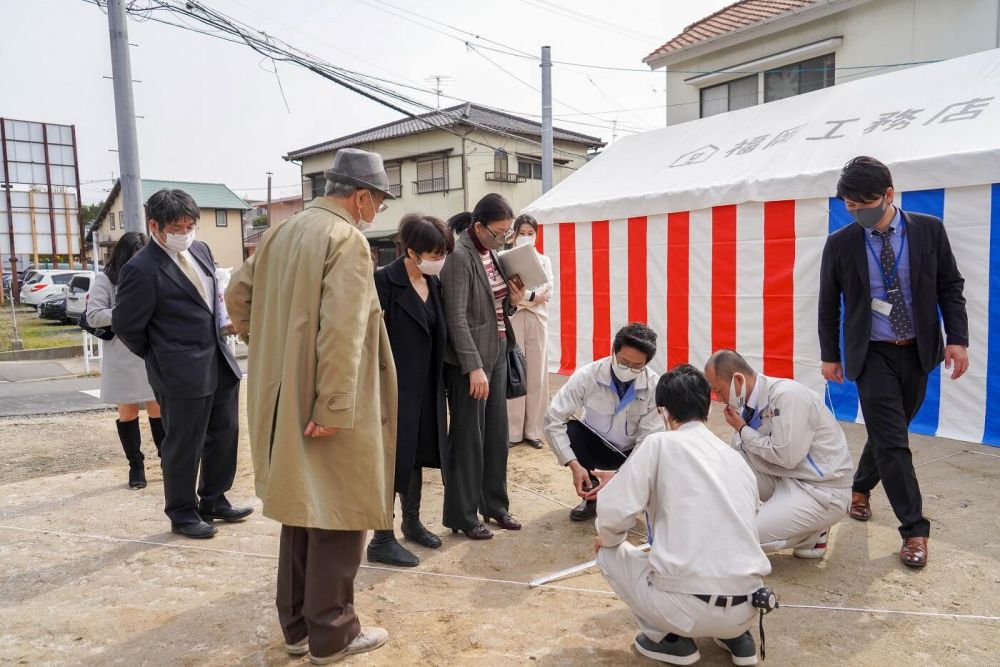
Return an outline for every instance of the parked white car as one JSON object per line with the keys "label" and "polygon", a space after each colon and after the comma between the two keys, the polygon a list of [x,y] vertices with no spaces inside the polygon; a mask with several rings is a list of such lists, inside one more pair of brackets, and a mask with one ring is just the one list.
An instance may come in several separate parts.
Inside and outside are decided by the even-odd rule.
{"label": "parked white car", "polygon": [[88,274],[93,278],[93,271],[67,270],[36,270],[25,282],[20,291],[20,299],[22,304],[30,305],[36,307],[50,296],[63,293],[63,287],[67,286],[75,275]]}
{"label": "parked white car", "polygon": [[89,294],[94,276],[93,272],[75,274],[64,289],[66,297],[66,319],[73,322],[78,322],[80,318],[86,310],[89,298]]}

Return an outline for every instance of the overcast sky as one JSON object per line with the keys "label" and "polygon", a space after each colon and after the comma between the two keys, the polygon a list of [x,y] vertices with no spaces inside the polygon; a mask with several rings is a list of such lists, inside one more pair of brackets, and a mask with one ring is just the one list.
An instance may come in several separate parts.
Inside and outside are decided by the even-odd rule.
{"label": "overcast sky", "polygon": [[[204,4],[337,65],[411,85],[432,89],[431,75],[449,77],[441,86],[447,95],[517,112],[540,114],[540,94],[513,77],[539,88],[540,74],[537,62],[488,51],[469,51],[455,32],[429,21],[437,21],[525,52],[537,54],[544,43],[551,46],[554,60],[646,70],[641,58],[691,23],[727,4],[729,0],[648,0],[613,4],[598,0],[478,0],[474,2],[447,0],[202,0]],[[286,152],[397,119],[401,115],[293,65],[277,64],[283,96],[269,62],[248,48],[154,22],[129,20],[132,63],[137,121],[142,177],[225,183],[243,197],[265,198],[266,172],[273,171],[274,197],[299,193],[299,167],[282,159]],[[4,27],[0,48],[0,117],[76,125],[84,202],[101,201],[118,171],[112,86],[106,14],[82,0],[0,0],[0,22]],[[611,141],[615,119],[619,134],[664,126],[664,74],[599,70],[557,65],[553,70],[555,124]],[[435,95],[410,90],[407,95],[434,105]],[[476,45],[496,45],[465,36]],[[442,98],[442,107],[459,103]]]}

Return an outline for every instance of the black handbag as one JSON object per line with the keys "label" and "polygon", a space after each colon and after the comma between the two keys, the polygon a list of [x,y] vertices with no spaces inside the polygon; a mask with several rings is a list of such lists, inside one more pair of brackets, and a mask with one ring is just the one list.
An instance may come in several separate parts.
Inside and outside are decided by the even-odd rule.
{"label": "black handbag", "polygon": [[82,330],[102,340],[107,341],[114,339],[115,335],[111,326],[95,328],[88,324],[86,312],[80,316],[78,323]]}
{"label": "black handbag", "polygon": [[510,399],[524,397],[527,393],[527,380],[525,370],[526,364],[525,355],[515,339],[510,321],[508,318],[506,322],[507,328],[507,386],[506,397]]}

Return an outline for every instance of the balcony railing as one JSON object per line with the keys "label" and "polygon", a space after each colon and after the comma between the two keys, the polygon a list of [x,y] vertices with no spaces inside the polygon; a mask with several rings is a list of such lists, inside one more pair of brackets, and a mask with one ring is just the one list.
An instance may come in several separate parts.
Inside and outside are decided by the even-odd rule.
{"label": "balcony railing", "polygon": [[437,192],[444,192],[448,190],[448,178],[433,178],[431,179],[413,181],[414,191],[417,194],[421,194]]}
{"label": "balcony railing", "polygon": [[494,171],[485,173],[485,180],[487,181],[507,183],[521,183],[526,182],[526,178],[520,174],[507,172],[498,172]]}
{"label": "balcony railing", "polygon": [[388,187],[388,192],[393,196],[397,198],[401,196],[401,184],[390,184]]}

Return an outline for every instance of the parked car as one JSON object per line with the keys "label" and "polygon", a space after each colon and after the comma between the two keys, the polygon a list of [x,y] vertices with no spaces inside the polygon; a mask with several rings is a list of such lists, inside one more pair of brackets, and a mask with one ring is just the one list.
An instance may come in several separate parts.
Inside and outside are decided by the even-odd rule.
{"label": "parked car", "polygon": [[52,270],[35,270],[25,281],[20,292],[20,299],[22,304],[31,305],[37,307],[48,297],[57,294],[61,295],[64,286],[68,285],[73,276],[80,274],[94,275],[92,271]]}
{"label": "parked car", "polygon": [[66,301],[66,319],[73,322],[78,322],[81,316],[86,310],[92,283],[92,273],[78,274],[72,277],[69,283],[64,289]]}
{"label": "parked car", "polygon": [[66,297],[62,294],[54,294],[44,301],[38,306],[38,314],[41,319],[53,320],[61,322],[65,322],[66,318]]}

